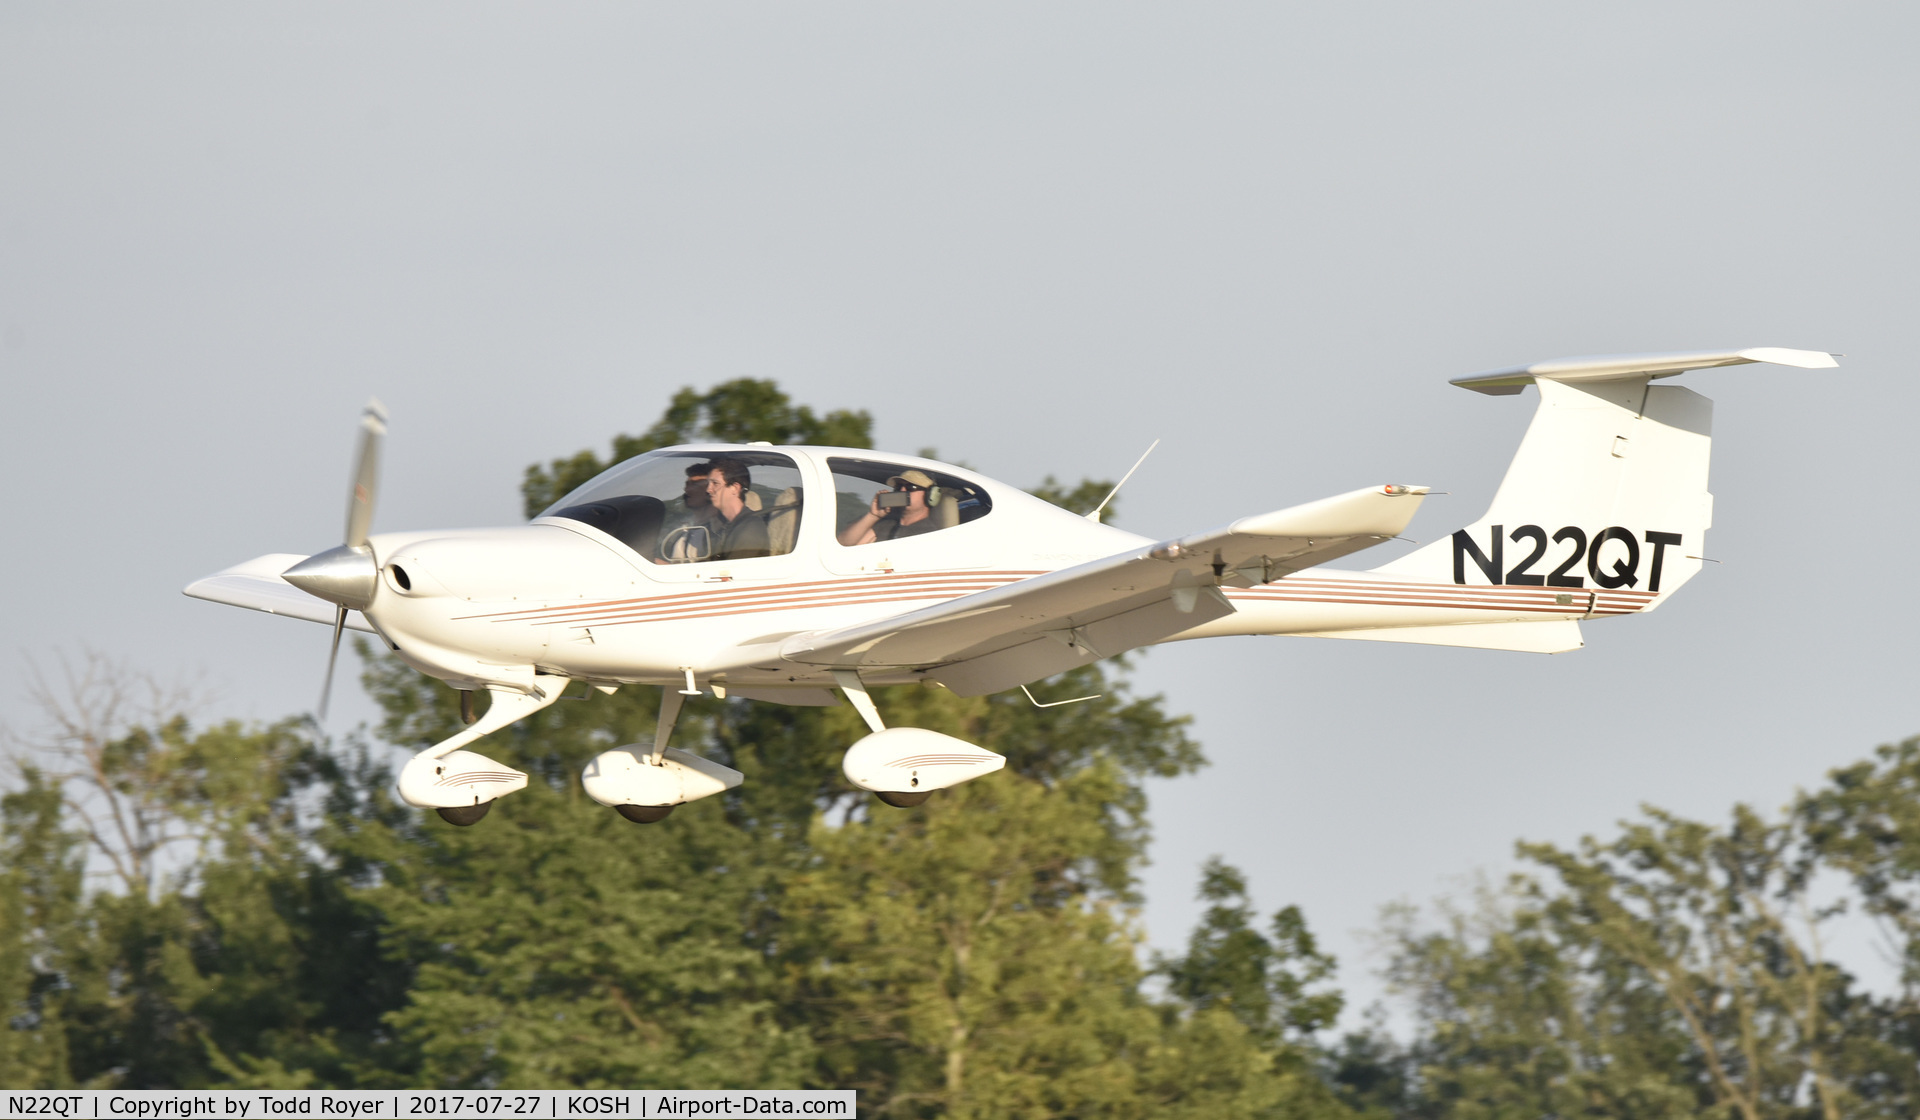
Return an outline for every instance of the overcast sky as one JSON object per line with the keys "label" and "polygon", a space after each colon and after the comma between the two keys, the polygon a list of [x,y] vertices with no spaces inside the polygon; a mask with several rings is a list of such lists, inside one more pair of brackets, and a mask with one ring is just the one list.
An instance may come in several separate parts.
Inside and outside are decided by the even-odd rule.
{"label": "overcast sky", "polygon": [[[1263,910],[1300,902],[1362,997],[1375,992],[1359,936],[1383,902],[1432,898],[1478,870],[1503,874],[1516,838],[1571,842],[1651,803],[1718,820],[1737,799],[1772,808],[1879,743],[1917,732],[1912,600],[1900,591],[1916,551],[1915,507],[1916,8],[1896,4],[576,5],[97,5],[13,3],[0,7],[0,454],[16,495],[0,576],[7,600],[0,721],[30,729],[25,665],[92,647],[158,675],[199,674],[222,695],[204,714],[268,720],[312,706],[326,656],[324,628],[182,598],[189,580],[268,551],[313,552],[339,542],[354,421],[373,393],[393,412],[376,530],[511,523],[523,468],[646,427],[679,386],[767,376],[815,408],[869,408],[885,449],[933,448],[1011,483],[1120,474],[1153,438],[1164,442],[1118,504],[1123,527],[1168,535],[1386,480],[1436,487],[1409,535],[1432,540],[1483,510],[1537,398],[1486,398],[1445,384],[1463,373],[1573,354],[1774,345],[1845,352],[1837,372],[1746,366],[1683,379],[1717,402],[1708,569],[1654,616],[1588,625],[1588,649],[1555,657],[1308,639],[1230,639],[1166,648],[1143,658],[1135,680],[1193,719],[1214,765],[1199,777],[1155,784],[1147,924],[1157,947],[1183,941],[1199,863],[1215,852],[1246,869]],[[336,731],[373,712],[356,693],[336,698]]]}

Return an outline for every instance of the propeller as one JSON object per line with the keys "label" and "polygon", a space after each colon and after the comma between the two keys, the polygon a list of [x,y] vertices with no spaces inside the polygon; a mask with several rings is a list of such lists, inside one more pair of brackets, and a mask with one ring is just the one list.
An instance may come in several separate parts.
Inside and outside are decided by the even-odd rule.
{"label": "propeller", "polygon": [[[374,508],[381,445],[386,431],[387,411],[377,399],[370,399],[362,414],[348,505],[343,546],[290,569],[289,577],[313,561],[346,553],[365,560],[352,567],[370,567],[371,554],[367,544]],[[323,595],[337,603],[330,653],[317,712],[320,722],[326,719],[333,678],[349,605],[337,596],[350,589],[333,587],[334,595]],[[362,609],[371,598],[372,582],[368,579],[361,604]]]}

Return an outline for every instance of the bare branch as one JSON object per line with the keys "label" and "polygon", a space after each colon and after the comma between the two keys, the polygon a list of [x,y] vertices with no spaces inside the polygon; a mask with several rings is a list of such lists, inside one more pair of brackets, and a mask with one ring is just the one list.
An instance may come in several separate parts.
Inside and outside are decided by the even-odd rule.
{"label": "bare branch", "polygon": [[81,823],[93,855],[107,863],[125,891],[145,895],[152,891],[158,853],[182,836],[174,830],[179,821],[155,768],[165,751],[166,731],[211,702],[211,692],[200,680],[164,680],[88,647],[75,656],[57,651],[49,668],[27,657],[26,692],[43,723],[25,735],[12,728],[0,728],[0,743],[16,771],[37,766],[62,786],[64,801]]}

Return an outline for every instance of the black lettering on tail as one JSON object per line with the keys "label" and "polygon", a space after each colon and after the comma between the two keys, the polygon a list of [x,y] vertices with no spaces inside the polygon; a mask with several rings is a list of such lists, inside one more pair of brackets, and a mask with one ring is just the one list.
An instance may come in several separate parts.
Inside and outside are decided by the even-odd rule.
{"label": "black lettering on tail", "polygon": [[1490,544],[1491,555],[1484,554],[1464,529],[1452,533],[1453,551],[1453,576],[1455,584],[1465,584],[1465,561],[1470,556],[1490,584],[1500,584],[1503,570],[1503,525],[1492,525]]}
{"label": "black lettering on tail", "polygon": [[1665,547],[1670,545],[1677,546],[1682,542],[1682,534],[1653,531],[1648,531],[1644,537],[1652,547],[1648,591],[1658,593],[1660,586]]}

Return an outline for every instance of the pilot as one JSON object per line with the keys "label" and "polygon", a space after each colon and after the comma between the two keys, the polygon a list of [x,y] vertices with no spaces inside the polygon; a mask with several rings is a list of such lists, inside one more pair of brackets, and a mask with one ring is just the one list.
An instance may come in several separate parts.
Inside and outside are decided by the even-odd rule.
{"label": "pilot", "polygon": [[714,525],[715,545],[710,560],[735,560],[772,555],[765,520],[749,506],[751,478],[747,465],[737,459],[721,458],[711,461],[708,479],[708,495],[720,521]]}
{"label": "pilot", "polygon": [[[928,494],[934,485],[933,479],[921,470],[911,469],[886,480],[891,490],[876,492],[867,512],[838,534],[839,544],[853,546],[914,536],[935,531],[942,527],[933,517],[927,502]],[[905,504],[882,506],[881,497],[889,493],[905,494]]]}

